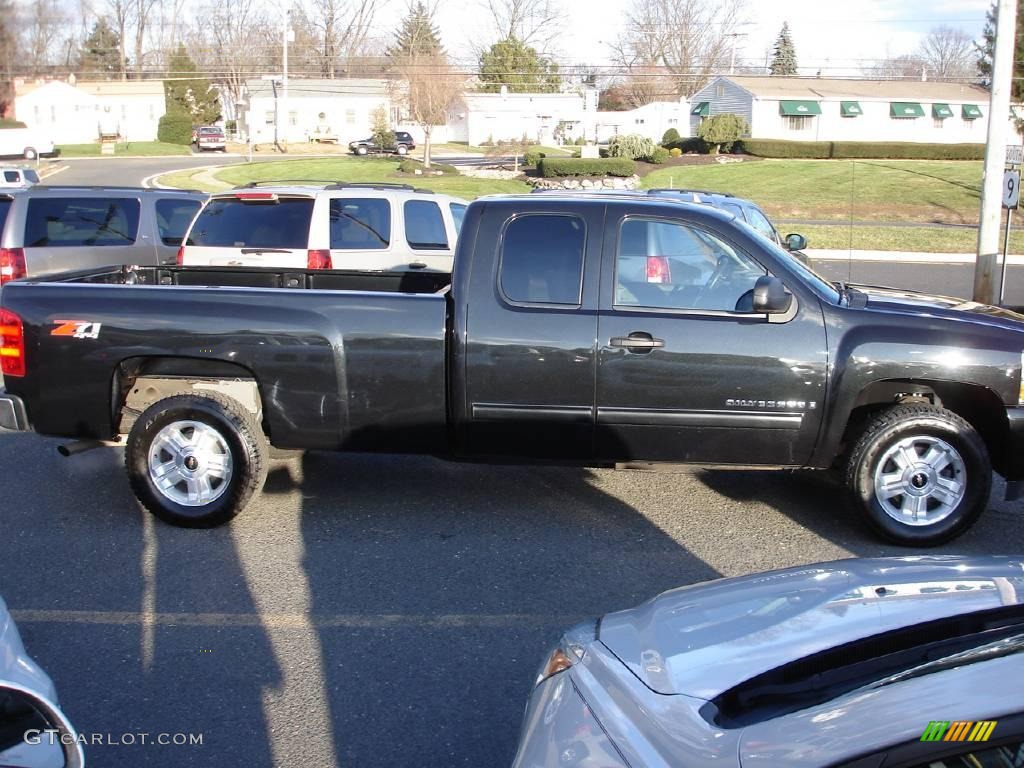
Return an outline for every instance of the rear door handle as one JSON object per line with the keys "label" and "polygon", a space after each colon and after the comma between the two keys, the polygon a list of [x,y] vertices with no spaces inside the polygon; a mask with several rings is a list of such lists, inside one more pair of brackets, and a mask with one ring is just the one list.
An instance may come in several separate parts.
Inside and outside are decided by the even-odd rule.
{"label": "rear door handle", "polygon": [[626,337],[612,337],[609,342],[611,347],[625,348],[630,350],[647,351],[665,346],[664,340],[655,338],[650,334],[645,332],[632,332]]}

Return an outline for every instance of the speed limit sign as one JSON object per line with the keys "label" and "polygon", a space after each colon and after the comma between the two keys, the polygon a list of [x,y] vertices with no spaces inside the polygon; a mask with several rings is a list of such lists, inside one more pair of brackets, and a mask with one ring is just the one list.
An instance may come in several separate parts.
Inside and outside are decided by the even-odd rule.
{"label": "speed limit sign", "polygon": [[1020,192],[1020,172],[1017,170],[1009,170],[1004,173],[1003,184],[1003,192],[1002,201],[1003,207],[1014,209],[1018,207]]}

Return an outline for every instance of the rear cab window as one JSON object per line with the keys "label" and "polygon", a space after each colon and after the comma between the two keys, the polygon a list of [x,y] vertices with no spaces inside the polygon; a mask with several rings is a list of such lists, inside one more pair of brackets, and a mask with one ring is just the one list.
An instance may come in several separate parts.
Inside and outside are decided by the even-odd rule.
{"label": "rear cab window", "polygon": [[551,305],[578,307],[581,303],[583,268],[586,239],[586,228],[583,219],[575,215],[557,214],[529,214],[513,218],[506,226],[502,238],[499,273],[499,287],[504,298],[513,303]]}
{"label": "rear cab window", "polygon": [[391,238],[391,202],[383,198],[343,198],[331,198],[329,206],[329,226],[330,246],[331,250],[383,250],[390,248]]}
{"label": "rear cab window", "polygon": [[308,247],[310,224],[314,202],[312,197],[274,195],[265,199],[242,199],[234,196],[211,199],[199,214],[187,238],[186,245],[215,247],[304,249]]}
{"label": "rear cab window", "polygon": [[21,181],[21,177],[18,171],[4,171],[4,181],[10,183],[18,183]]}
{"label": "rear cab window", "polygon": [[28,200],[24,240],[25,247],[121,246],[134,244],[137,237],[140,212],[140,201],[135,198],[90,198],[39,197]]}
{"label": "rear cab window", "polygon": [[200,201],[188,199],[161,199],[156,202],[155,206],[158,234],[163,245],[180,246],[190,224],[201,206]]}
{"label": "rear cab window", "polygon": [[403,207],[406,239],[409,247],[415,250],[448,250],[448,239],[440,207],[435,201],[425,200],[407,200]]}

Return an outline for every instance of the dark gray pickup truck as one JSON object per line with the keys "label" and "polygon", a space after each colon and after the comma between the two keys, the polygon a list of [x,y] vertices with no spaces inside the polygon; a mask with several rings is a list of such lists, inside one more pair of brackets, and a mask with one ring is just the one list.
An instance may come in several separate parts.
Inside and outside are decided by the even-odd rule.
{"label": "dark gray pickup truck", "polygon": [[988,306],[885,289],[830,284],[728,212],[666,199],[619,196],[536,195],[483,198],[468,207],[449,287],[447,275],[179,267],[122,268],[66,274],[45,282],[12,281],[0,296],[0,350],[7,390],[0,393],[0,425],[98,442],[127,434],[126,463],[132,488],[152,513],[176,525],[213,526],[233,518],[262,486],[269,444],[280,448],[418,453],[496,461],[542,460],[591,465],[650,462],[840,469],[857,508],[877,532],[904,545],[927,546],[949,540],[967,529],[986,507],[995,468],[1015,495],[1024,476],[1024,412],[1021,382],[1024,317]]}

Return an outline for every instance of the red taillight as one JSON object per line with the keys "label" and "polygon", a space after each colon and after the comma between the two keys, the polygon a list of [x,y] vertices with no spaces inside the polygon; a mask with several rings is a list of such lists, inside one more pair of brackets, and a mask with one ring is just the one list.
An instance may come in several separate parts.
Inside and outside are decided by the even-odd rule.
{"label": "red taillight", "polygon": [[329,270],[333,268],[331,255],[329,250],[325,249],[309,249],[307,255],[307,269],[316,270]]}
{"label": "red taillight", "polygon": [[25,277],[27,273],[26,269],[25,254],[23,248],[0,248],[0,285],[12,280]]}
{"label": "red taillight", "polygon": [[14,313],[9,310],[0,309],[0,371],[6,376],[15,376],[20,377],[25,375],[25,360],[23,327],[21,319]]}
{"label": "red taillight", "polygon": [[185,246],[183,245],[179,247],[176,256],[176,265],[184,265],[185,261]]}
{"label": "red taillight", "polygon": [[239,192],[234,195],[237,199],[245,201],[253,201],[276,202],[278,201],[278,194],[271,192]]}
{"label": "red taillight", "polygon": [[668,259],[665,257],[658,257],[652,256],[647,258],[646,275],[648,283],[655,283],[664,284],[671,283],[671,273]]}

